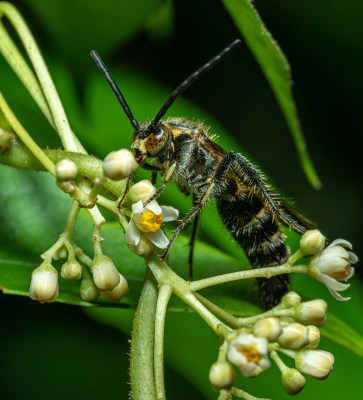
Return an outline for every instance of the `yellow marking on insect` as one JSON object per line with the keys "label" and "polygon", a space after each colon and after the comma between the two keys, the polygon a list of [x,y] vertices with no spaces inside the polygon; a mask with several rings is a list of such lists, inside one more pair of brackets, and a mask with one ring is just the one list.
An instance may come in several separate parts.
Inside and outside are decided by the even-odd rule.
{"label": "yellow marking on insect", "polygon": [[189,134],[187,135],[192,136],[192,131],[189,129],[182,128],[184,129],[178,128],[173,128],[175,127],[171,128],[172,134],[174,139],[175,139],[181,134]]}
{"label": "yellow marking on insect", "polygon": [[166,182],[170,180],[175,169],[177,164],[175,163],[173,163],[167,171],[165,178],[165,180]]}

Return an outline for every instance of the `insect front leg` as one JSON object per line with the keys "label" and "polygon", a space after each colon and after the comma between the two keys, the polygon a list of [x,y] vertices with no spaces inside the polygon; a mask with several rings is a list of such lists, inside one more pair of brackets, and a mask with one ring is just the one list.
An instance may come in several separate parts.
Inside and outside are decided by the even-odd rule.
{"label": "insect front leg", "polygon": [[[190,250],[189,249],[188,266],[188,273],[189,281],[193,281],[193,259],[195,243],[196,238],[197,234],[199,219],[199,214],[197,214],[193,222],[192,232],[189,244]],[[195,207],[197,203],[195,196],[193,194],[193,206]]]}
{"label": "insect front leg", "polygon": [[144,207],[153,200],[157,198],[170,180],[171,179],[177,165],[177,164],[175,161],[174,164],[173,162],[165,173],[163,177],[163,182],[161,185],[153,195],[151,198],[146,201],[143,205]]}

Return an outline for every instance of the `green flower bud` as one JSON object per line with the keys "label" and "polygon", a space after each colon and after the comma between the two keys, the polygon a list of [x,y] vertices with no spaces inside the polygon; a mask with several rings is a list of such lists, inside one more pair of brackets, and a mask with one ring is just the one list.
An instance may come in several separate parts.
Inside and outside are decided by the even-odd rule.
{"label": "green flower bud", "polygon": [[107,155],[103,162],[103,167],[105,175],[109,178],[113,180],[119,180],[127,178],[137,167],[138,165],[134,157],[133,153],[126,149],[120,149],[122,150],[112,152]]}
{"label": "green flower bud", "polygon": [[236,373],[234,369],[231,364],[226,361],[220,361],[222,362],[217,362],[212,365],[209,372],[209,379],[212,385],[215,389],[219,391],[222,389],[226,389],[230,388],[233,384],[236,378]]}
{"label": "green flower bud", "polygon": [[127,295],[129,291],[128,284],[126,280],[123,275],[119,274],[120,280],[119,284],[110,291],[105,291],[101,292],[101,295],[105,300],[110,301],[120,301],[123,297]]}
{"label": "green flower bud", "polygon": [[30,299],[37,300],[41,303],[50,302],[54,302],[57,298],[59,294],[58,277],[58,273],[54,267],[50,264],[42,264],[32,272],[31,282],[29,292]]}
{"label": "green flower bud", "polygon": [[303,373],[308,375],[314,378],[319,380],[323,380],[327,378],[333,369],[334,357],[331,353],[321,350],[303,350],[298,352],[295,358],[295,365],[297,369]]}
{"label": "green flower bud", "polygon": [[291,291],[284,295],[281,300],[281,304],[285,306],[286,308],[290,308],[295,306],[301,302],[301,296],[296,293],[297,292]]}
{"label": "green flower bud", "polygon": [[278,337],[277,341],[283,348],[292,349],[298,349],[303,347],[308,344],[309,339],[308,338],[308,329],[303,325],[295,322],[290,324],[283,327],[283,333]]}
{"label": "green flower bud", "polygon": [[299,393],[304,387],[306,383],[306,381],[303,375],[296,369],[291,368],[287,368],[283,371],[281,379],[283,386],[286,392],[290,395],[295,395]]}
{"label": "green flower bud", "polygon": [[80,279],[82,275],[82,268],[80,264],[76,261],[68,261],[62,265],[61,272],[61,276],[69,281],[72,281]]}
{"label": "green flower bud", "polygon": [[76,177],[78,172],[78,168],[76,164],[72,161],[68,159],[63,159],[56,164],[56,176],[58,180],[63,181],[67,181],[74,180]]}
{"label": "green flower bud", "polygon": [[326,322],[326,317],[327,303],[323,300],[318,299],[302,303],[296,307],[295,319],[304,324],[307,325],[323,326]]}
{"label": "green flower bud", "polygon": [[253,327],[253,334],[258,337],[263,337],[269,342],[275,342],[277,338],[282,332],[282,328],[281,328],[279,319],[274,317],[275,318],[264,318],[256,322],[254,326]]}
{"label": "green flower bud", "polygon": [[104,291],[110,291],[118,285],[120,281],[120,277],[118,272],[115,266],[110,258],[102,254],[96,256],[93,260],[91,266],[91,270],[93,275],[93,279],[95,284],[99,290]]}
{"label": "green flower bud", "polygon": [[305,255],[313,255],[318,253],[324,249],[326,240],[319,230],[310,230],[306,232],[305,232],[301,238],[300,241],[300,249],[303,253]]}

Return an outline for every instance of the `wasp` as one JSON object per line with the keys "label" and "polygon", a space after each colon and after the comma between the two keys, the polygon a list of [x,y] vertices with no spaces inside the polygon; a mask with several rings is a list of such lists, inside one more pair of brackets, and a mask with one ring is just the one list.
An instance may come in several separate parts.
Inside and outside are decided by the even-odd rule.
{"label": "wasp", "polygon": [[[165,258],[177,236],[187,223],[195,217],[191,243],[194,243],[198,217],[208,200],[215,199],[218,211],[226,227],[244,251],[254,268],[270,267],[280,265],[288,260],[289,251],[279,224],[280,221],[299,233],[303,233],[308,229],[304,219],[272,191],[261,172],[248,161],[243,155],[226,151],[215,142],[203,125],[184,118],[172,118],[162,119],[175,100],[193,83],[233,51],[242,42],[237,39],[187,78],[175,89],[153,120],[140,123],[135,119],[123,95],[96,51],[91,52],[92,57],[110,85],[134,129],[132,145],[136,159],[141,167],[152,171],[155,178],[157,173],[162,174],[162,184],[145,205],[157,197],[169,181],[174,181],[185,194],[193,193],[193,208],[181,221],[160,259]],[[280,275],[269,279],[259,277],[258,282],[260,296],[267,309],[279,303],[282,296],[286,293],[289,281],[288,275]],[[191,266],[193,249],[188,258]],[[127,188],[130,181],[130,176],[127,181]]]}

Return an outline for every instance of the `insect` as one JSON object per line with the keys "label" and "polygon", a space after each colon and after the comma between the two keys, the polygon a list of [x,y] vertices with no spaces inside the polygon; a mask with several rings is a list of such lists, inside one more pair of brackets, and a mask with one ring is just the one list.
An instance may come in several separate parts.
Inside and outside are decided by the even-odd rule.
{"label": "insect", "polygon": [[[135,130],[132,139],[132,146],[136,159],[142,168],[162,174],[162,184],[148,202],[156,198],[161,192],[169,181],[174,181],[183,193],[193,193],[193,207],[190,213],[185,216],[177,228],[161,258],[165,258],[180,231],[195,217],[191,243],[194,243],[198,216],[208,200],[215,198],[218,211],[226,227],[245,252],[254,268],[277,266],[287,261],[289,251],[284,242],[278,220],[297,232],[304,233],[306,229],[306,222],[275,194],[266,183],[262,174],[242,155],[232,152],[228,152],[214,142],[203,125],[183,118],[169,118],[162,120],[166,112],[180,94],[201,76],[232,52],[241,42],[238,38],[216,56],[192,74],[176,88],[152,121],[140,123],[135,119],[121,92],[96,51],[92,51],[91,55],[113,90]],[[288,275],[281,275],[268,279],[258,278],[259,293],[267,309],[277,304],[286,291],[289,280]],[[192,249],[189,260],[191,266]],[[152,160],[151,164],[147,163],[148,158]]]}

